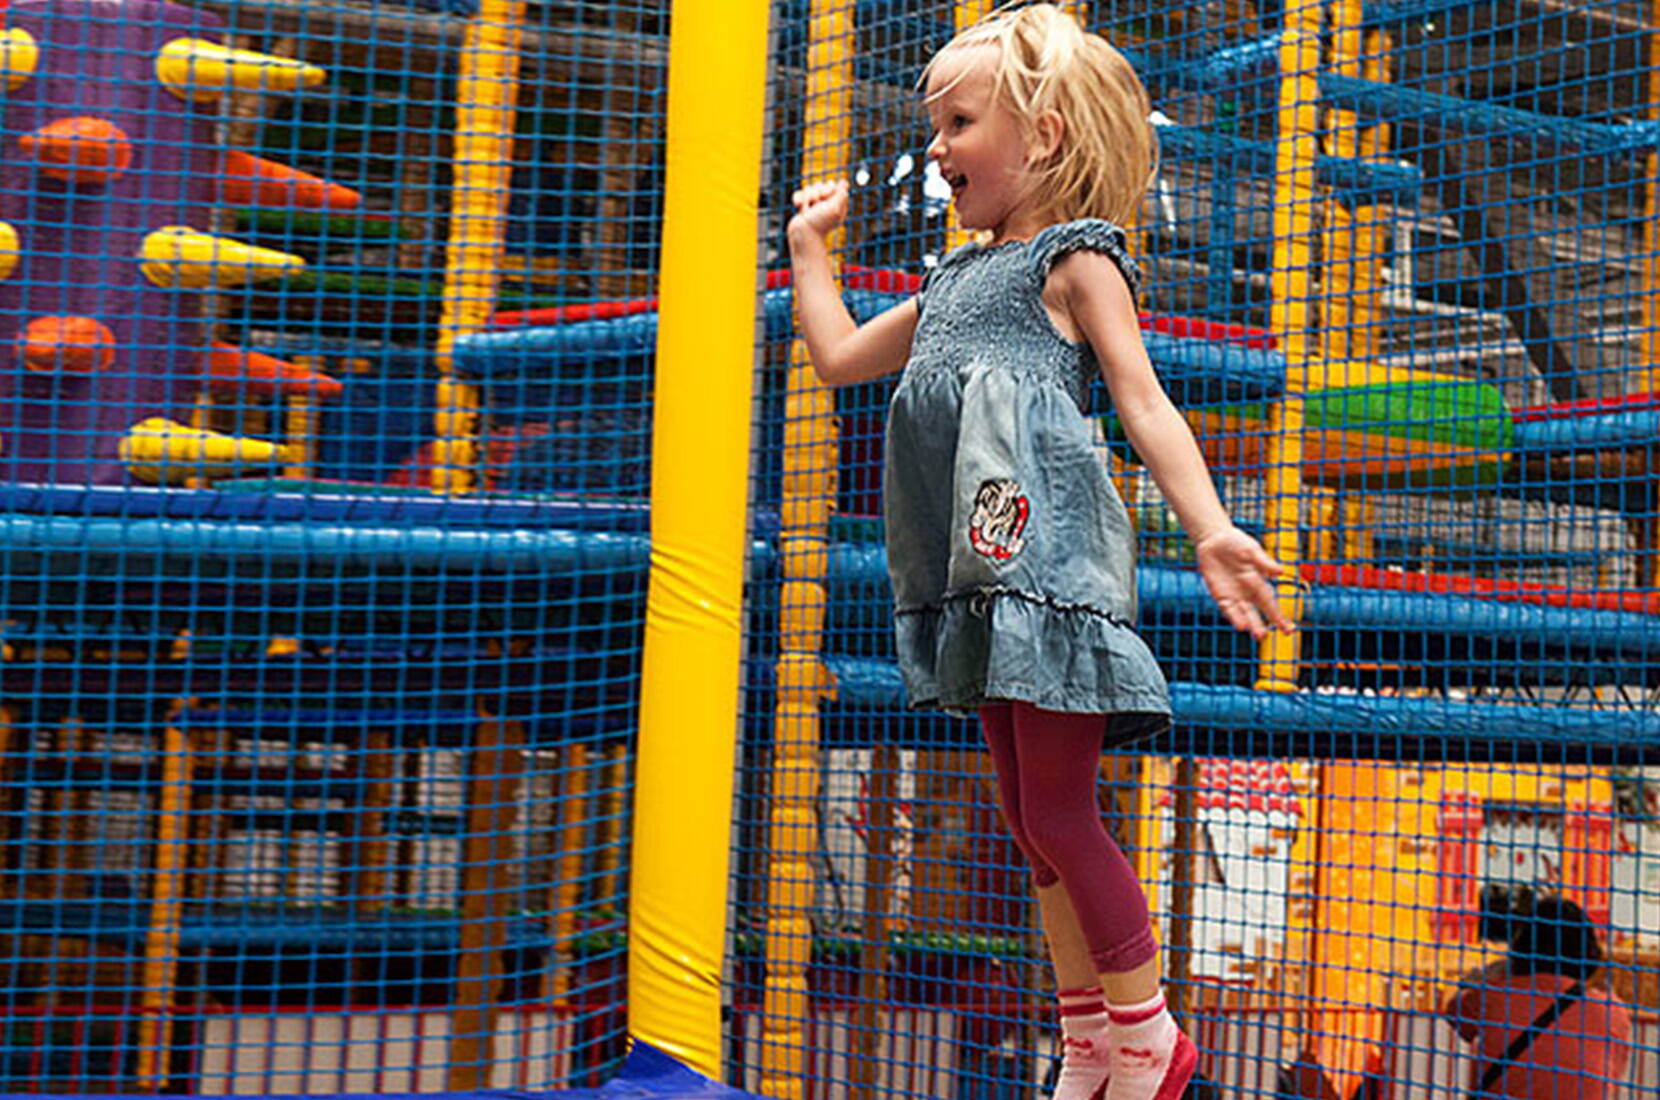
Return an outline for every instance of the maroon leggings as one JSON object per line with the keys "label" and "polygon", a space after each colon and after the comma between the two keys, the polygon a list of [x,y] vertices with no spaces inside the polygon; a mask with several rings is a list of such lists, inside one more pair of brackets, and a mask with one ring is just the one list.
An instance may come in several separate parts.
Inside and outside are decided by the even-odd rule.
{"label": "maroon leggings", "polygon": [[1016,842],[1031,865],[1036,882],[1043,887],[1059,882],[1066,890],[1098,973],[1120,973],[1135,969],[1152,958],[1157,951],[1145,895],[1128,860],[1103,826],[1096,793],[1099,762],[1106,725],[1104,716],[1044,711],[1024,702],[997,702],[980,707],[981,726],[996,769],[1001,807]]}

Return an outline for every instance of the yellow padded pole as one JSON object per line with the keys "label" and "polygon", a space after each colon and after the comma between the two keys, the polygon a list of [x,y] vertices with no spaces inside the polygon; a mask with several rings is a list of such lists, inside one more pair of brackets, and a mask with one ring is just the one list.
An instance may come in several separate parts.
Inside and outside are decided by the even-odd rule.
{"label": "yellow padded pole", "polygon": [[[1651,145],[1645,158],[1643,238],[1642,258],[1644,278],[1642,350],[1644,369],[1647,375],[1647,389],[1651,392],[1660,391],[1660,150]],[[1651,124],[1660,122],[1660,0],[1649,2],[1648,29],[1644,39],[1645,89],[1643,119]],[[1652,585],[1656,579],[1653,569],[1643,583]]]}
{"label": "yellow padded pole", "polygon": [[[1647,391],[1660,391],[1660,151],[1651,145],[1645,158],[1642,265],[1643,273],[1642,319],[1643,325],[1641,344]],[[1643,117],[1651,125],[1660,121],[1660,0],[1650,0],[1643,54],[1645,65],[1645,91]],[[1660,545],[1655,544],[1659,527],[1648,525],[1646,544],[1641,548],[1639,584],[1648,588],[1660,587]]]}
{"label": "yellow padded pole", "polygon": [[172,1017],[178,962],[189,825],[188,818],[193,763],[188,739],[176,722],[178,712],[187,704],[182,700],[175,703],[163,729],[161,771],[148,926],[146,930],[141,968],[140,1004],[143,1012],[139,1024],[136,1074],[141,1090],[159,1092],[167,1082],[167,1053],[172,1047],[173,1022]]}
{"label": "yellow padded pole", "polygon": [[478,450],[478,388],[454,378],[451,355],[458,336],[480,329],[495,308],[503,260],[517,99],[525,0],[483,0],[478,13],[466,28],[460,61],[454,143],[452,203],[437,354],[441,380],[438,387],[432,487],[439,492],[466,492],[473,489]]}
{"label": "yellow padded pole", "polygon": [[[761,1093],[782,1100],[804,1097],[808,987],[818,834],[816,802],[820,783],[820,704],[831,683],[820,656],[827,595],[828,520],[836,489],[838,453],[834,396],[815,376],[803,341],[792,343],[787,379],[782,474],[780,631],[770,786],[767,856],[766,980],[762,1002]],[[809,15],[801,174],[803,183],[845,178],[852,144],[853,26],[847,0],[811,0]],[[842,243],[839,229],[828,243],[833,251]]]}
{"label": "yellow padded pole", "polygon": [[645,622],[631,893],[628,995],[631,1034],[712,1078],[720,1075],[720,993],[730,851],[752,386],[755,358],[758,222],[768,11],[766,0],[675,2],[670,35],[665,198],[654,404],[651,571]]}
{"label": "yellow padded pole", "polygon": [[[1309,387],[1315,220],[1315,164],[1317,149],[1320,4],[1295,2],[1286,9],[1286,29],[1279,46],[1280,77],[1275,161],[1270,325],[1287,361],[1285,393],[1271,408],[1266,468],[1266,548],[1295,578],[1300,550],[1304,408],[1303,395]],[[1290,692],[1296,688],[1300,635],[1272,633],[1261,643],[1257,688]],[[1294,578],[1279,582],[1282,605],[1293,618],[1300,618],[1301,602]]]}
{"label": "yellow padded pole", "polygon": [[[1325,375],[1311,384],[1311,389],[1363,385],[1380,343],[1377,324],[1382,315],[1382,264],[1386,236],[1379,207],[1367,205],[1350,212],[1334,199],[1328,204],[1325,243],[1324,312],[1321,329]],[[1360,0],[1332,0],[1330,8],[1331,70],[1337,74],[1384,82],[1389,79],[1389,36],[1380,30],[1362,28],[1363,6]],[[1376,159],[1388,141],[1388,125],[1364,125],[1354,112],[1337,109],[1328,112],[1327,132],[1331,135],[1330,153],[1338,157]]]}

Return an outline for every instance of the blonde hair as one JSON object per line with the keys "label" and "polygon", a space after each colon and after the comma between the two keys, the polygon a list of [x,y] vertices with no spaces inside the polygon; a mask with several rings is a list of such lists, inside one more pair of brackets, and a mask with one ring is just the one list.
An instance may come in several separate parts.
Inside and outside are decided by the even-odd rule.
{"label": "blonde hair", "polygon": [[1033,166],[1036,177],[1031,198],[1040,210],[1060,221],[1096,216],[1119,224],[1131,224],[1156,173],[1159,159],[1157,139],[1149,119],[1151,104],[1144,86],[1122,54],[1099,35],[1085,32],[1072,17],[1051,3],[1003,8],[956,36],[929,61],[920,82],[924,88],[943,57],[987,46],[997,51],[992,84],[997,102],[1017,117],[1029,138],[1041,113],[1054,110],[1064,122],[1059,150],[1044,163]]}

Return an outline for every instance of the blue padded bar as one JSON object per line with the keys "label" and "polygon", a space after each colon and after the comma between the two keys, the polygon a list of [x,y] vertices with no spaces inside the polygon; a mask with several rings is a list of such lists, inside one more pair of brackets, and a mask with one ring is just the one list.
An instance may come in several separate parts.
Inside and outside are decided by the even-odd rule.
{"label": "blue padded bar", "polygon": [[[1563,750],[1564,758],[1590,747],[1625,758],[1660,757],[1660,713],[1638,710],[1464,702],[1431,697],[1262,692],[1240,687],[1175,682],[1171,687],[1175,725],[1189,730],[1318,736],[1331,755],[1342,755],[1345,741],[1395,740],[1406,746],[1425,738],[1455,744],[1467,752],[1484,743],[1508,750],[1518,741]],[[884,660],[831,656],[824,662],[837,679],[836,703],[849,708],[895,709],[904,707],[904,692],[897,666]]]}
{"label": "blue padded bar", "polygon": [[1525,602],[1503,601],[1440,594],[1391,592],[1355,587],[1313,587],[1305,602],[1305,622],[1338,631],[1358,630],[1416,636],[1466,638],[1559,650],[1607,652],[1631,660],[1651,660],[1660,654],[1660,617],[1631,612],[1588,608],[1557,607]]}
{"label": "blue padded bar", "polygon": [[484,493],[450,496],[420,491],[319,482],[295,492],[293,482],[283,482],[276,492],[255,482],[236,482],[234,490],[0,483],[0,512],[21,512],[44,516],[108,516],[204,520],[402,523],[468,527],[644,529],[650,517],[644,502],[523,497]]}
{"label": "blue padded bar", "polygon": [[[453,359],[456,369],[483,379],[512,377],[527,371],[549,372],[568,364],[583,364],[603,354],[649,354],[655,345],[656,313],[641,313],[622,318],[486,331],[465,335],[457,340]],[[1285,358],[1276,351],[1150,332],[1143,334],[1151,357],[1166,385],[1185,384],[1232,400],[1276,395],[1284,386]],[[792,301],[788,290],[774,290],[763,295],[768,340],[785,340],[793,335]],[[903,302],[909,295],[853,289],[843,294],[851,312],[860,322]]]}
{"label": "blue padded bar", "polygon": [[649,538],[642,534],[562,530],[463,529],[250,521],[213,523],[190,520],[12,514],[0,515],[0,555],[10,576],[87,571],[89,555],[109,555],[120,570],[149,573],[161,556],[189,566],[191,575],[216,575],[222,567],[243,567],[253,575],[269,578],[273,567],[308,566],[337,576],[363,570],[482,572],[493,573],[588,569],[609,571],[643,567],[649,556]]}
{"label": "blue padded bar", "polygon": [[1196,402],[1211,398],[1223,400],[1248,400],[1276,396],[1283,390],[1286,374],[1285,357],[1277,351],[1215,341],[1175,336],[1153,331],[1143,331],[1143,341],[1162,381],[1171,388],[1182,387],[1188,402]]}
{"label": "blue padded bar", "polygon": [[1517,421],[1514,426],[1513,448],[1517,454],[1543,454],[1582,450],[1600,450],[1654,445],[1660,438],[1660,409],[1643,410]]}
{"label": "blue padded bar", "polygon": [[[1395,632],[1403,635],[1472,638],[1493,642],[1611,653],[1632,660],[1660,657],[1660,617],[1625,611],[1562,607],[1443,594],[1394,592],[1351,586],[1315,586],[1305,595],[1304,625],[1343,631]],[[1144,564],[1137,569],[1138,597],[1143,621],[1217,623],[1220,617],[1199,575],[1190,569]],[[830,580],[886,604],[889,600],[884,550],[877,545],[833,545],[830,555]]]}
{"label": "blue padded bar", "polygon": [[[463,923],[460,917],[352,915],[309,908],[274,909],[220,905],[208,910],[185,911],[179,926],[179,948],[187,951],[250,945],[372,952],[419,950],[457,952]],[[133,945],[142,944],[149,929],[149,904],[138,899],[77,902],[0,899],[0,928],[9,933],[54,933]],[[545,922],[525,917],[507,924],[508,941],[513,946],[552,947],[557,940]]]}
{"label": "blue padded bar", "polygon": [[312,731],[319,737],[337,734],[342,727],[381,728],[403,731],[429,727],[446,731],[469,728],[481,720],[475,711],[415,707],[375,709],[353,708],[289,708],[263,706],[258,709],[191,707],[181,712],[174,723],[183,729],[228,730],[268,730],[274,728],[288,728]]}
{"label": "blue padded bar", "polygon": [[1483,136],[1516,141],[1533,141],[1559,151],[1605,156],[1629,156],[1649,151],[1660,141],[1660,124],[1646,122],[1621,125],[1588,122],[1497,105],[1472,102],[1461,98],[1322,71],[1318,77],[1323,105],[1349,110],[1367,118],[1385,120],[1394,126],[1415,120],[1470,136]]}

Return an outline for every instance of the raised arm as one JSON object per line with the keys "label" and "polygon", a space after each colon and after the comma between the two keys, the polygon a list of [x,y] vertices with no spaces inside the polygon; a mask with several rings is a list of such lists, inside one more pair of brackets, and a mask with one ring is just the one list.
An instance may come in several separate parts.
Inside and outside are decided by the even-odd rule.
{"label": "raised arm", "polygon": [[848,312],[834,279],[826,237],[847,215],[848,198],[846,181],[816,183],[796,192],[793,198],[797,211],[787,228],[798,317],[811,360],[819,379],[830,386],[845,386],[874,379],[899,371],[906,363],[919,312],[915,298],[907,299],[860,326]]}
{"label": "raised arm", "polygon": [[1200,571],[1220,609],[1234,627],[1261,637],[1270,626],[1291,630],[1268,580],[1283,570],[1252,537],[1238,530],[1221,503],[1191,430],[1162,387],[1141,339],[1139,321],[1131,291],[1113,261],[1099,252],[1077,251],[1062,258],[1054,267],[1045,292],[1046,305],[1065,315],[1092,346],[1126,435],[1195,545]]}

